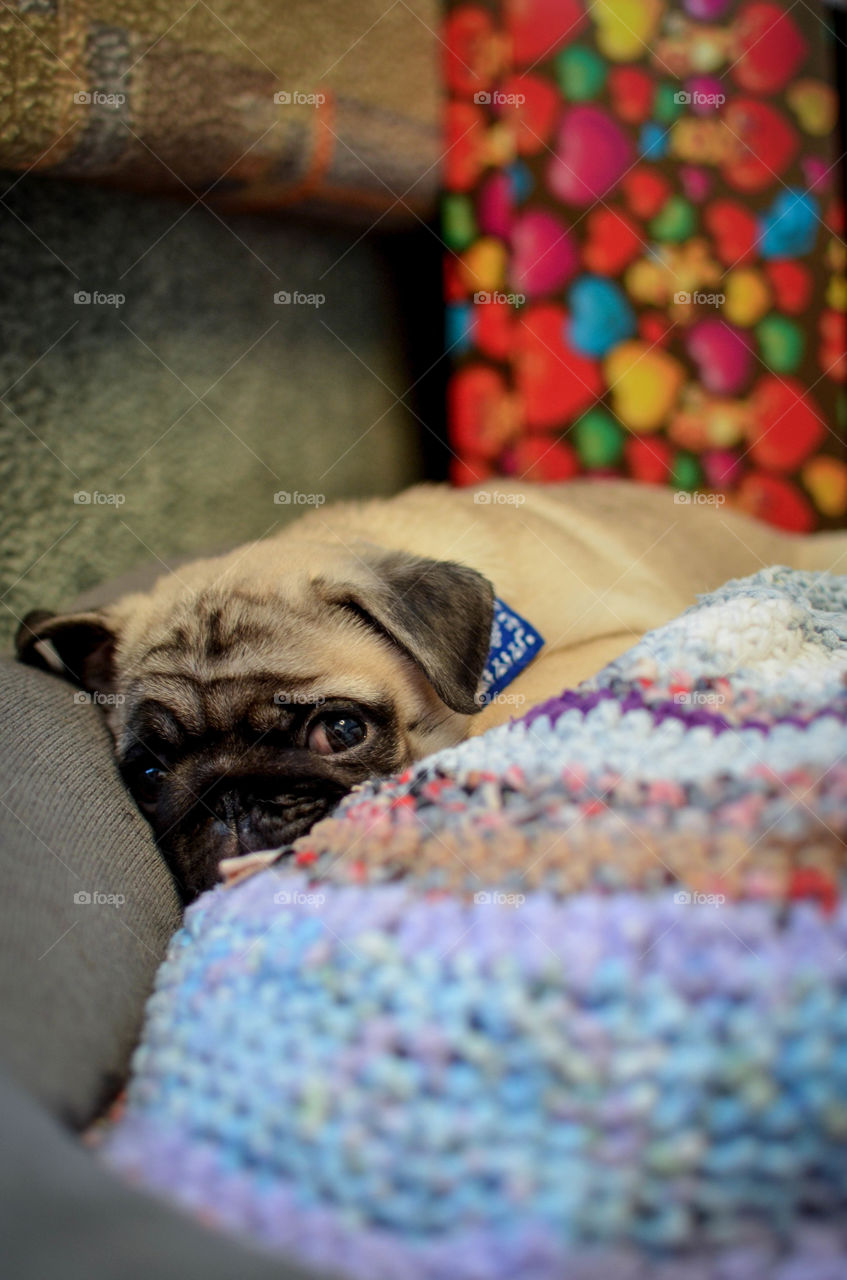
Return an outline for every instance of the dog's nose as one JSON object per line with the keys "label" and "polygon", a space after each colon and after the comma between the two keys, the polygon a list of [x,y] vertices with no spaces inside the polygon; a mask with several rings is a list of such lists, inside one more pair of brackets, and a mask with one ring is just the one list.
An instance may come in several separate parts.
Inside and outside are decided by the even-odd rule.
{"label": "dog's nose", "polygon": [[261,795],[235,787],[218,793],[212,800],[211,808],[219,822],[229,829],[240,829],[249,827],[251,818],[264,811],[268,803]]}
{"label": "dog's nose", "polygon": [[217,818],[227,827],[231,828],[235,826],[244,809],[240,793],[234,789],[230,789],[218,793],[214,798],[211,806]]}
{"label": "dog's nose", "polygon": [[322,794],[313,787],[281,785],[279,779],[254,780],[219,788],[206,801],[214,814],[217,838],[237,847],[231,855],[272,847],[273,840],[296,828],[303,829],[325,813],[332,792]]}
{"label": "dog's nose", "polygon": [[[215,818],[213,833],[219,843],[218,856],[237,856],[269,848],[268,833],[263,823],[257,820],[256,812],[249,797],[245,797],[236,791],[230,791],[219,797],[213,807]],[[221,847],[226,851],[221,854]]]}
{"label": "dog's nose", "polygon": [[280,788],[280,779],[275,776],[266,779],[261,778],[239,779],[223,779],[208,796],[208,803],[215,814],[221,821],[230,826],[234,825],[251,812],[261,812],[270,806],[274,795]]}

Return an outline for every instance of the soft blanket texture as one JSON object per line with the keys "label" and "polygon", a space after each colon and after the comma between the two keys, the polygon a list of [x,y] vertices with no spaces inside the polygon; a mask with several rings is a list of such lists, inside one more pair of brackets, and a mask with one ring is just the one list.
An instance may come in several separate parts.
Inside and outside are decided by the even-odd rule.
{"label": "soft blanket texture", "polygon": [[847,579],[772,569],[713,593],[582,686],[513,723],[428,759],[398,778],[365,786],[296,846],[294,858],[199,899],[176,937],[151,999],[126,1111],[104,1143],[111,1165],[212,1220],[363,1280],[633,1277],[835,1279],[847,1270],[847,912],[840,901],[847,792],[844,672],[847,668]]}

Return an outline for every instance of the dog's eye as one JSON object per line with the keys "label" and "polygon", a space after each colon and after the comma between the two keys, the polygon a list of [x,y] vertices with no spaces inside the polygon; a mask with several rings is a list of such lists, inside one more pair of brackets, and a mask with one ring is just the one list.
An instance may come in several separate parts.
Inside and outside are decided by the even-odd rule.
{"label": "dog's eye", "polygon": [[308,748],[318,754],[325,755],[346,751],[361,743],[368,732],[364,721],[348,712],[326,713],[315,721],[310,729],[307,741]]}
{"label": "dog's eye", "polygon": [[135,778],[133,788],[137,801],[143,806],[149,806],[155,804],[157,800],[161,784],[165,777],[165,769],[155,765],[150,765],[140,770]]}

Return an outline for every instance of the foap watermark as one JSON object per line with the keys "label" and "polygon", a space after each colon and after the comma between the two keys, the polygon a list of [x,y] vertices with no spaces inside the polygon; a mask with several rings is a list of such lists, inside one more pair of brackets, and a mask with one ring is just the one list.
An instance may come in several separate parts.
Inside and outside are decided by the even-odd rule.
{"label": "foap watermark", "polygon": [[279,491],[274,494],[273,500],[275,505],[313,506],[318,508],[325,504],[327,495],[320,493],[304,493],[297,491]]}
{"label": "foap watermark", "polygon": [[124,293],[107,293],[97,290],[91,291],[79,290],[74,292],[73,299],[75,305],[108,306],[117,308],[125,304],[126,299]]}
{"label": "foap watermark", "polygon": [[322,893],[308,893],[296,890],[281,890],[274,894],[274,902],[278,905],[289,905],[318,908],[324,905],[327,897]]}
{"label": "foap watermark", "polygon": [[491,891],[480,891],[474,894],[473,902],[477,905],[486,905],[505,906],[515,908],[521,907],[526,900],[525,894],[493,890]]}
{"label": "foap watermark", "polygon": [[118,510],[126,501],[126,495],[122,493],[106,493],[98,491],[76,491],[73,496],[73,501],[75,505],[111,506]]}
{"label": "foap watermark", "polygon": [[73,100],[76,105],[80,105],[104,107],[114,110],[120,109],[126,102],[126,95],[122,93],[106,93],[94,90],[95,91],[79,91],[74,93]]}
{"label": "foap watermark", "polygon": [[327,95],[322,92],[307,92],[299,90],[281,90],[274,93],[273,98],[275,104],[283,106],[296,105],[304,105],[316,107],[322,107],[327,102]]}
{"label": "foap watermark", "polygon": [[526,696],[516,693],[504,692],[500,692],[495,694],[490,695],[480,694],[478,700],[478,704],[483,707],[487,707],[493,705],[513,706],[517,709],[526,702]]}
{"label": "foap watermark", "polygon": [[474,93],[474,103],[478,105],[509,106],[522,107],[526,102],[526,96],[521,93],[508,93],[498,90],[478,91]]}
{"label": "foap watermark", "polygon": [[722,506],[726,501],[726,494],[697,490],[690,491],[678,490],[674,494],[674,503],[678,505],[705,505]]}
{"label": "foap watermark", "polygon": [[504,304],[517,307],[523,306],[526,302],[526,295],[521,293],[508,293],[501,291],[495,290],[493,291],[478,291],[473,294],[473,302],[477,305]]}
{"label": "foap watermark", "polygon": [[73,900],[75,905],[87,905],[108,906],[119,908],[125,905],[126,897],[122,894],[105,893],[100,891],[89,891],[81,890],[74,893]]}
{"label": "foap watermark", "polygon": [[274,704],[282,706],[304,706],[315,707],[323,705],[327,699],[321,695],[309,695],[293,690],[281,690],[274,693],[273,698]]}
{"label": "foap watermark", "polygon": [[723,306],[726,300],[724,293],[707,293],[703,291],[679,291],[674,294],[673,300],[676,305],[690,305],[709,306],[717,308]]}
{"label": "foap watermark", "polygon": [[700,90],[679,90],[674,93],[673,98],[675,104],[699,107],[722,107],[726,101],[726,95],[720,92],[708,92]]}
{"label": "foap watermark", "polygon": [[716,708],[725,704],[726,700],[725,695],[709,690],[688,690],[675,693],[672,699],[675,704],[707,708],[712,707]]}
{"label": "foap watermark", "polygon": [[474,494],[474,503],[478,505],[510,505],[519,507],[525,503],[526,497],[523,493],[500,490],[484,490]]}
{"label": "foap watermark", "polygon": [[91,692],[79,690],[73,694],[73,704],[80,705],[118,706],[123,704],[126,700],[125,695],[117,693],[106,693],[98,691]]}
{"label": "foap watermark", "polygon": [[274,293],[274,303],[278,305],[298,305],[311,306],[317,308],[323,306],[326,300],[325,294],[319,293],[307,293],[300,291],[287,291],[283,290]]}
{"label": "foap watermark", "polygon": [[673,895],[674,905],[686,906],[690,905],[719,907],[725,904],[727,898],[722,894],[707,894],[699,892],[679,891]]}

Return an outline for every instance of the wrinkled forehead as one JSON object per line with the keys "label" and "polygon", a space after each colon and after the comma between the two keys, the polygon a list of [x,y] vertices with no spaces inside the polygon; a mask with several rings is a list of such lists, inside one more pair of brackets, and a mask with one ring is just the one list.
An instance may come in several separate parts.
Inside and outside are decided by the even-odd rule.
{"label": "wrinkled forehead", "polygon": [[132,651],[125,654],[127,674],[136,679],[161,674],[185,674],[208,680],[232,675],[247,676],[274,669],[271,661],[282,652],[292,655],[297,679],[309,677],[308,663],[300,655],[325,652],[333,621],[328,608],[318,605],[308,608],[276,595],[251,595],[241,590],[183,598],[162,616],[154,615],[136,638]]}
{"label": "wrinkled forehead", "polygon": [[239,729],[261,734],[273,729],[286,729],[294,723],[296,716],[320,704],[322,695],[283,688],[281,682],[270,675],[254,678],[226,677],[208,680],[178,673],[162,673],[136,679],[128,687],[125,748],[138,740],[153,740],[178,747],[186,737],[202,737],[212,733],[224,734]]}
{"label": "wrinkled forehead", "polygon": [[200,734],[244,724],[260,731],[275,725],[284,727],[286,714],[334,697],[376,706],[401,697],[409,682],[408,661],[396,650],[340,608],[316,599],[305,605],[272,594],[259,595],[236,590],[184,599],[165,616],[150,621],[122,658],[123,701],[118,719],[120,731],[149,732],[167,738],[169,712],[187,732]]}

